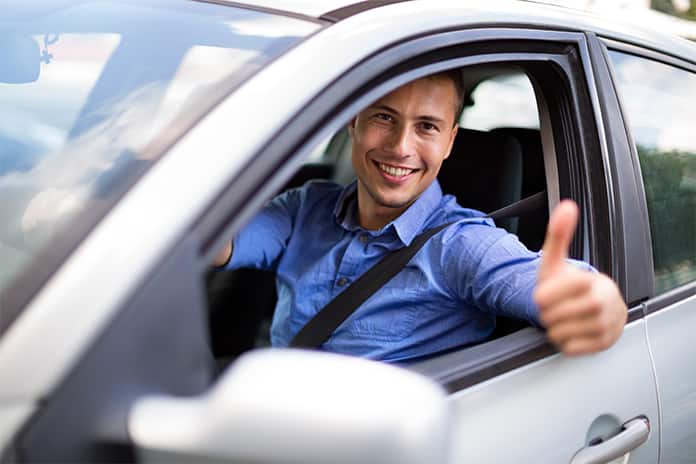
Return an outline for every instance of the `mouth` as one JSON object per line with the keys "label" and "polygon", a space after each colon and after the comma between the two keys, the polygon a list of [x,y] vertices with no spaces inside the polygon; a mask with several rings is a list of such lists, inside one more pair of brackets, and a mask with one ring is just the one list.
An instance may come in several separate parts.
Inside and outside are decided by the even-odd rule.
{"label": "mouth", "polygon": [[418,170],[418,169],[395,166],[375,161],[374,163],[382,175],[386,177],[390,180],[403,180]]}

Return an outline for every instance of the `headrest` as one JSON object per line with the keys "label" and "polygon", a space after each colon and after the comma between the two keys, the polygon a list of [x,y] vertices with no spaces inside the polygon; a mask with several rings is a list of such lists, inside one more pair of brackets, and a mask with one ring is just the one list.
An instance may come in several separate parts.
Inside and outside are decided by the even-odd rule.
{"label": "headrest", "polygon": [[[522,152],[519,142],[510,135],[459,128],[449,158],[444,162],[438,175],[438,179],[444,192],[455,195],[460,205],[489,213],[515,202],[521,198],[522,173]],[[499,220],[499,225],[514,233],[516,228],[517,218]]]}

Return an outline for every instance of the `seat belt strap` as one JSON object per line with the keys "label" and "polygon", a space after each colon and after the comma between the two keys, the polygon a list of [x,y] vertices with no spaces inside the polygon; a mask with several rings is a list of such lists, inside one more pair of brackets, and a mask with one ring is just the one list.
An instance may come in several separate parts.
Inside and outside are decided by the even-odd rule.
{"label": "seat belt strap", "polygon": [[371,296],[401,271],[412,258],[432,236],[453,223],[449,223],[428,230],[417,236],[409,246],[401,248],[390,253],[367,271],[317,313],[295,336],[288,346],[302,348],[316,348],[322,345],[341,324],[352,314]]}
{"label": "seat belt strap", "polygon": [[543,208],[546,204],[547,198],[547,194],[546,190],[542,191],[520,200],[512,204],[506,206],[486,215],[494,220],[512,217],[518,217],[527,214],[528,212]]}

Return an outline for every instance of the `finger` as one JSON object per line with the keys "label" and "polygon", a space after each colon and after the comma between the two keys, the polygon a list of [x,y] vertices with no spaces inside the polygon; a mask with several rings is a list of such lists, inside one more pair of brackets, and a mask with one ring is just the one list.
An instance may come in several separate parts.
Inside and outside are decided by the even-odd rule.
{"label": "finger", "polygon": [[564,346],[566,343],[575,339],[594,338],[602,338],[606,331],[606,326],[599,317],[592,316],[587,317],[570,319],[550,326],[547,331],[547,336],[552,342],[558,346]]}
{"label": "finger", "polygon": [[568,250],[574,234],[578,219],[579,212],[577,206],[573,200],[563,200],[551,213],[543,246],[543,253],[539,270],[538,281],[541,282],[555,272],[557,268],[563,264],[568,255]]}
{"label": "finger", "polygon": [[612,335],[614,336],[591,337],[574,338],[568,341],[559,347],[563,353],[569,356],[576,356],[593,353],[607,349],[618,339],[618,335]]}
{"label": "finger", "polygon": [[567,299],[576,297],[590,291],[593,283],[593,273],[579,270],[572,267],[572,265],[566,264],[566,267],[556,272],[553,277],[547,279],[536,287],[533,294],[533,298],[535,302],[539,307],[540,311],[544,311],[548,308],[558,303]]}
{"label": "finger", "polygon": [[596,296],[590,294],[586,294],[575,298],[561,302],[551,307],[540,313],[541,321],[546,328],[549,329],[556,325],[569,321],[582,319],[590,317],[596,317],[601,313],[602,307],[601,303]]}

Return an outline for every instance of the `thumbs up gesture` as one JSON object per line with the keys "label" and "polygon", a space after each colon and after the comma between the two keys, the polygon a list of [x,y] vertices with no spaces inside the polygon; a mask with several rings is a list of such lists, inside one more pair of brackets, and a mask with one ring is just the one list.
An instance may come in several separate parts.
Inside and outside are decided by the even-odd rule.
{"label": "thumbs up gesture", "polygon": [[546,327],[548,338],[563,352],[568,355],[579,355],[607,349],[620,337],[627,318],[627,308],[616,284],[606,275],[582,270],[566,261],[570,244],[578,221],[578,207],[573,201],[564,200],[555,208],[551,214],[543,247],[543,253],[538,272],[534,298],[539,308],[541,322]]}

